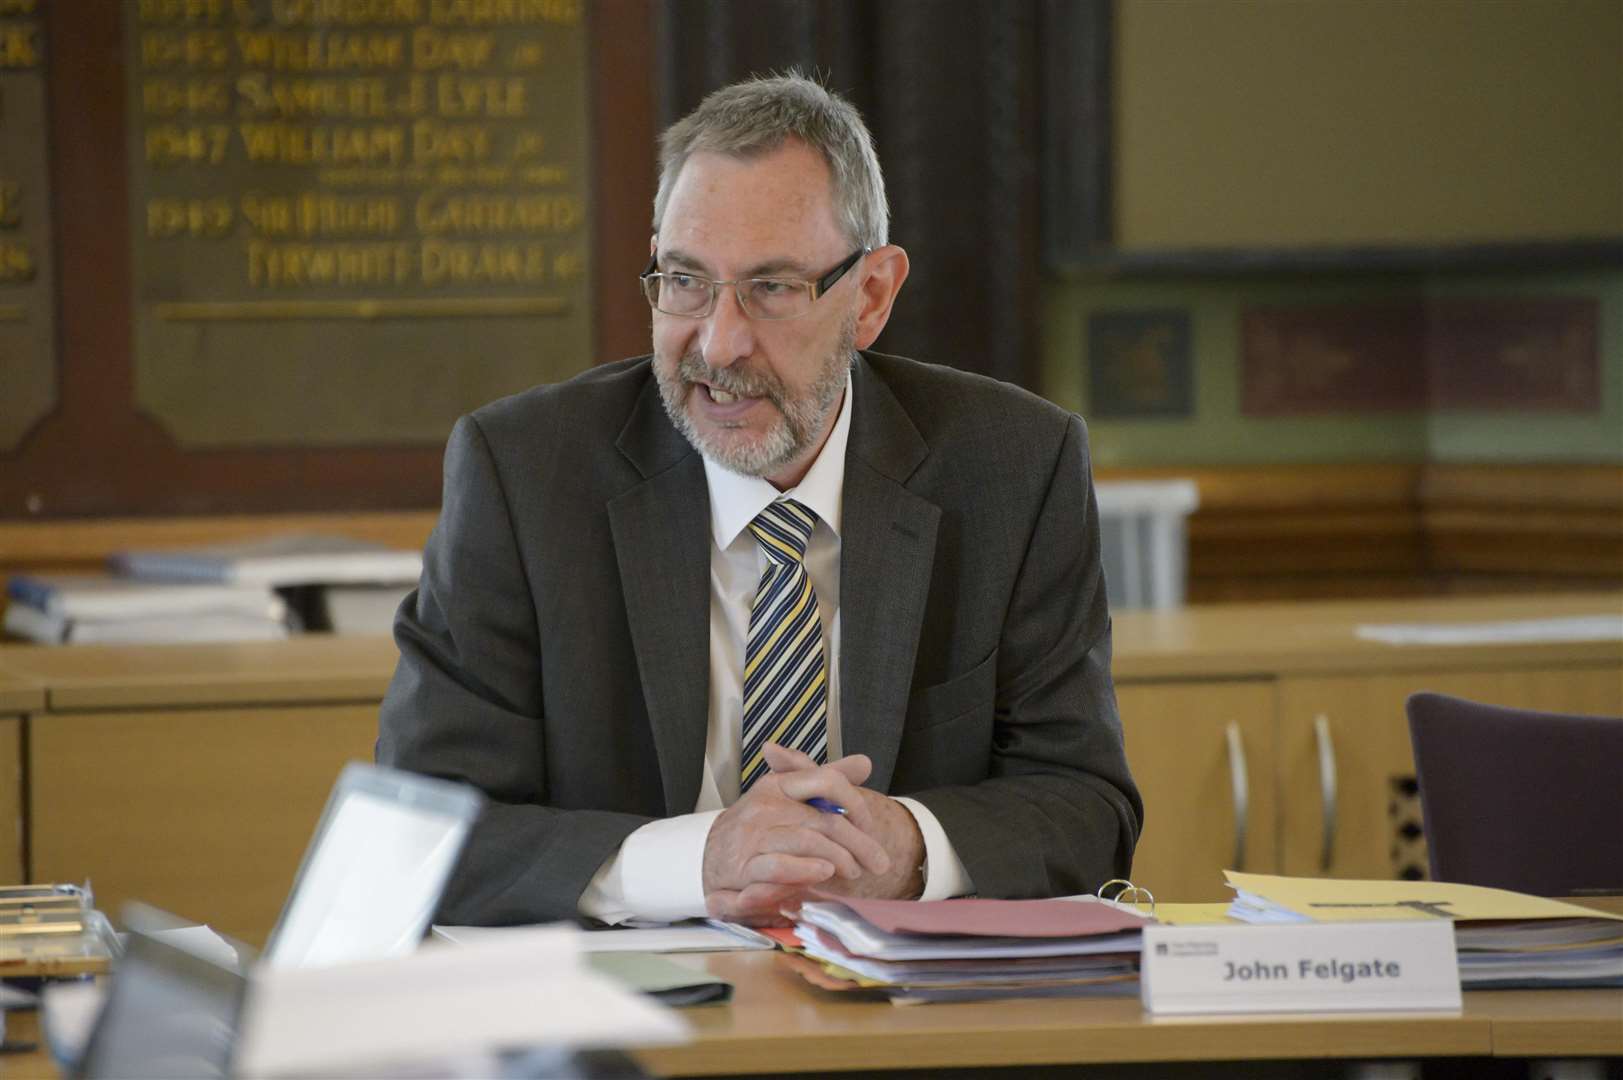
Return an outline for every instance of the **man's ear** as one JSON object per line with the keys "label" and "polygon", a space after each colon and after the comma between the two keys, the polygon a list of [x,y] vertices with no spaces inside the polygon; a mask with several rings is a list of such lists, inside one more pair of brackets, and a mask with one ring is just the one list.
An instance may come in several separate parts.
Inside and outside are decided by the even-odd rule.
{"label": "man's ear", "polygon": [[864,258],[864,273],[859,286],[861,293],[857,314],[855,346],[860,349],[868,348],[878,337],[888,322],[894,301],[909,273],[910,264],[906,252],[899,246],[891,244],[877,249]]}
{"label": "man's ear", "polygon": [[653,257],[657,252],[657,242],[658,238],[657,233],[651,235],[649,248],[650,256]]}

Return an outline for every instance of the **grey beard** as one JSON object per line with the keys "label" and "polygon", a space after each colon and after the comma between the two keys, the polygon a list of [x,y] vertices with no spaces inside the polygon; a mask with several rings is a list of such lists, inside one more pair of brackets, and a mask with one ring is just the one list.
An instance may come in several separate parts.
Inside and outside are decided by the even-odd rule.
{"label": "grey beard", "polygon": [[[804,395],[792,398],[780,380],[770,372],[710,367],[696,351],[685,354],[669,377],[656,368],[656,376],[664,409],[675,427],[701,454],[732,472],[754,477],[766,477],[778,472],[807,451],[820,433],[846,385],[848,371],[854,360],[854,322],[843,329],[838,345]],[[765,397],[779,410],[780,418],[756,441],[726,440],[700,430],[684,407],[689,394],[704,392],[696,386],[701,381],[741,397]]]}

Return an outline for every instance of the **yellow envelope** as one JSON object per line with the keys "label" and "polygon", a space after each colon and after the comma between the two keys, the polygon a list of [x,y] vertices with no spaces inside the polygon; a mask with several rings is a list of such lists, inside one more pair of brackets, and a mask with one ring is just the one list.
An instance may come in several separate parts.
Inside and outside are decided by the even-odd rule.
{"label": "yellow envelope", "polygon": [[1203,925],[1238,925],[1240,921],[1227,916],[1229,904],[1220,902],[1212,903],[1170,903],[1162,902],[1157,904],[1154,913],[1157,921],[1164,924],[1180,926]]}
{"label": "yellow envelope", "polygon": [[1623,915],[1610,914],[1578,905],[1512,891],[1445,882],[1424,881],[1344,880],[1278,876],[1225,871],[1225,879],[1234,888],[1263,898],[1276,905],[1316,921],[1410,920],[1435,916],[1460,920],[1525,920],[1574,918],[1623,920]]}

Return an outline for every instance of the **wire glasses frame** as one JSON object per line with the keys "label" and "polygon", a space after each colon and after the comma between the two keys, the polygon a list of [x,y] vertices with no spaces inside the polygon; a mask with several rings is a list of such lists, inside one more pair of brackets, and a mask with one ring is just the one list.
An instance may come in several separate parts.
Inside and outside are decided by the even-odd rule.
{"label": "wire glasses frame", "polygon": [[807,313],[813,303],[845,276],[871,248],[864,247],[857,250],[826,273],[814,280],[774,277],[756,277],[728,280],[714,280],[690,273],[665,273],[657,271],[657,252],[639,277],[645,297],[654,309],[665,314],[690,318],[706,318],[713,312],[722,286],[732,286],[745,313],[752,319],[777,320],[797,318]]}

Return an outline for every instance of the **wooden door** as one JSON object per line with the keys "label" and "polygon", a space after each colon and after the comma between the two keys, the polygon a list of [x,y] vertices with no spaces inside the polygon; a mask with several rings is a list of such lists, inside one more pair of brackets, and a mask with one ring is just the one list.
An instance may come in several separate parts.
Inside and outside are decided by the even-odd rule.
{"label": "wooden door", "polygon": [[1280,804],[1282,873],[1297,875],[1390,879],[1425,866],[1424,849],[1418,835],[1420,806],[1413,786],[1414,768],[1404,704],[1410,693],[1432,691],[1499,705],[1552,711],[1623,715],[1623,669],[1611,665],[1499,670],[1439,671],[1344,677],[1285,678],[1280,682]]}
{"label": "wooden door", "polygon": [[331,786],[347,760],[370,760],[377,729],[377,705],[59,714],[34,718],[29,739],[31,853],[35,877],[41,881],[92,882],[98,906],[116,920],[123,902],[137,898],[259,947],[273,926]]}
{"label": "wooden door", "polygon": [[1145,825],[1134,862],[1133,881],[1151,890],[1158,899],[1173,901],[1218,901],[1232,896],[1222,881],[1224,868],[1271,872],[1276,868],[1275,761],[1274,749],[1275,701],[1271,682],[1259,681],[1131,683],[1116,687],[1129,761],[1145,803]]}
{"label": "wooden door", "polygon": [[21,740],[22,719],[14,716],[0,718],[0,885],[24,883],[26,869],[24,865]]}

